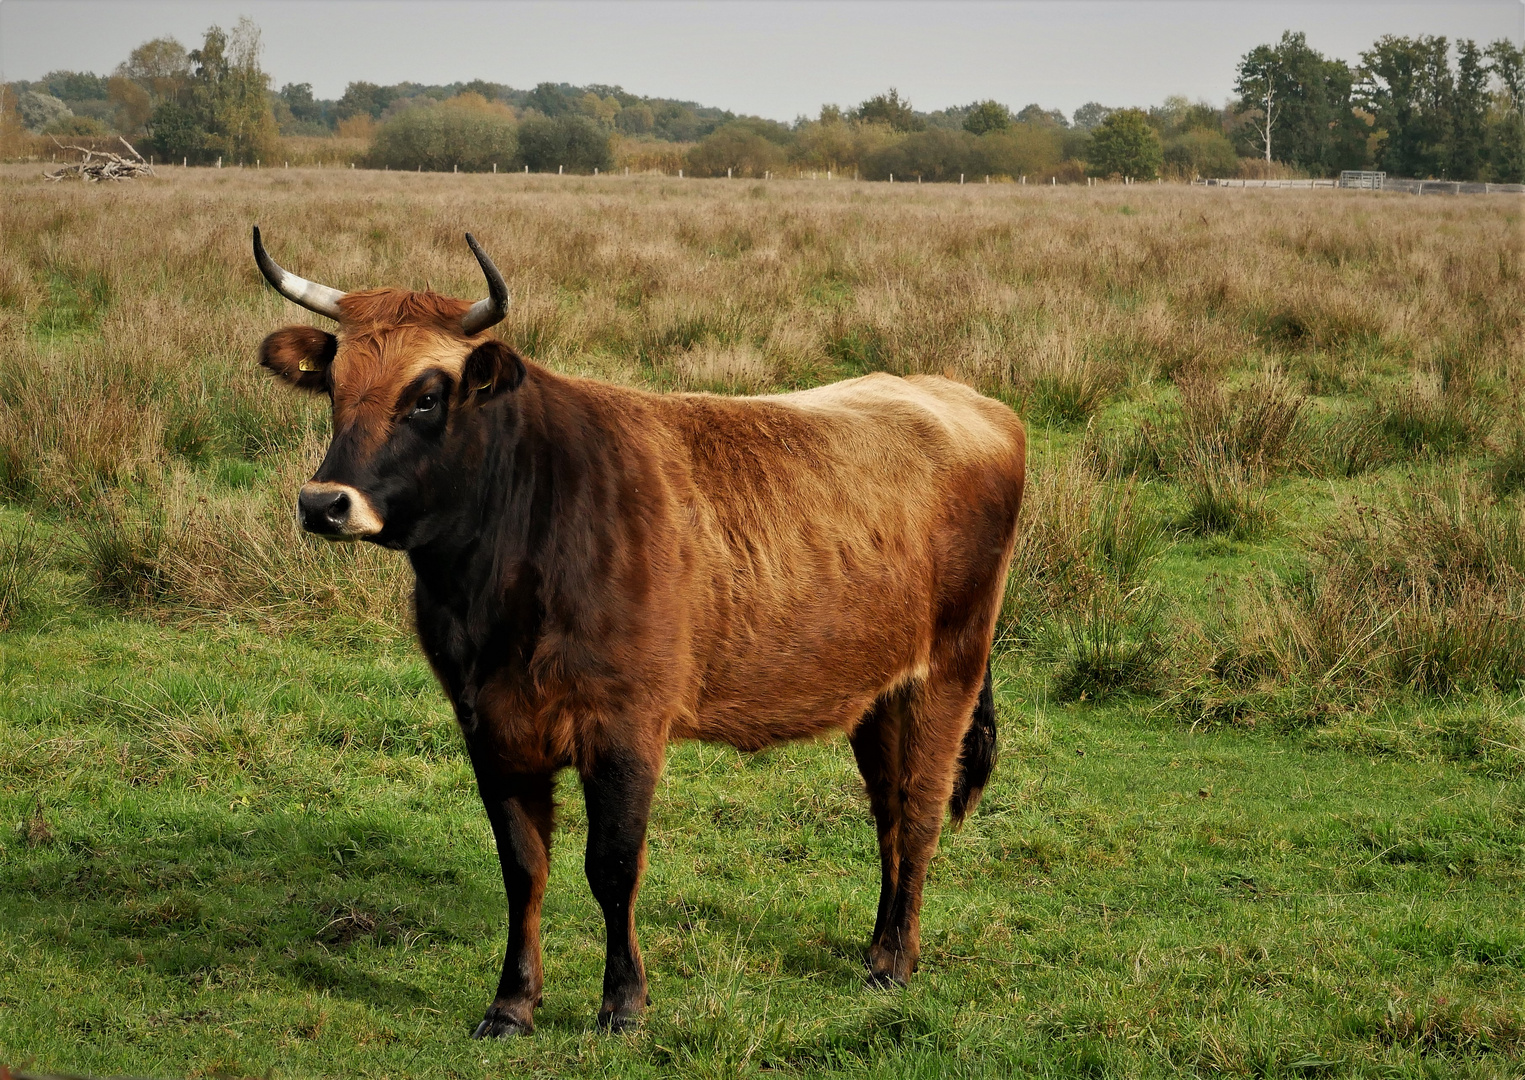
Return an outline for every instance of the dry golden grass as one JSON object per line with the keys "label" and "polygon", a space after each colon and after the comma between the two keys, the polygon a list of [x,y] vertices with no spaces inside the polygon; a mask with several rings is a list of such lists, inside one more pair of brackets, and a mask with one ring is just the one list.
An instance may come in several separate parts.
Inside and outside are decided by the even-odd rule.
{"label": "dry golden grass", "polygon": [[[0,486],[8,497],[89,519],[101,552],[148,543],[144,567],[155,601],[190,613],[331,610],[373,620],[401,590],[378,553],[320,556],[293,531],[284,499],[314,461],[327,423],[320,405],[274,385],[254,363],[255,344],[275,327],[309,319],[263,286],[248,251],[250,225],[258,223],[282,264],[342,289],[388,284],[474,297],[483,285],[461,237],[471,229],[507,274],[514,301],[501,335],[552,368],[661,388],[754,392],[807,385],[873,370],[946,373],[1011,402],[1060,442],[1111,403],[1109,432],[1087,434],[1084,453],[1102,476],[1175,476],[1201,532],[1249,537],[1264,523],[1264,484],[1289,469],[1337,475],[1486,442],[1489,411],[1518,391],[1522,304],[1520,208],[1505,199],[1424,200],[1386,193],[1188,188],[889,185],[833,181],[699,181],[660,177],[444,176],[328,169],[166,170],[160,178],[115,186],[47,185],[34,165],[0,168]],[[1116,535],[1115,497],[1068,465],[1036,478],[1030,521],[1068,506],[1076,527],[1037,533],[1020,554],[1023,604],[1048,614],[1130,594],[1105,558],[1074,579],[1075,538]],[[254,469],[230,490],[215,474],[230,459]]]}

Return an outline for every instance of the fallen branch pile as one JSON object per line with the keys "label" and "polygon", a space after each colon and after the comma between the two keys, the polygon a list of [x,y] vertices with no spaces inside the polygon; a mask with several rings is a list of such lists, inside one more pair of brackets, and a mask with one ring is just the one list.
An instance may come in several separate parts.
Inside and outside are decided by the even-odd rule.
{"label": "fallen branch pile", "polygon": [[64,149],[77,151],[85,156],[82,160],[44,174],[47,179],[56,182],[72,175],[88,182],[107,180],[113,181],[154,175],[153,167],[123,138],[119,137],[119,141],[132,155],[131,159],[112,153],[85,148],[80,146],[63,144],[54,139],[55,144]]}

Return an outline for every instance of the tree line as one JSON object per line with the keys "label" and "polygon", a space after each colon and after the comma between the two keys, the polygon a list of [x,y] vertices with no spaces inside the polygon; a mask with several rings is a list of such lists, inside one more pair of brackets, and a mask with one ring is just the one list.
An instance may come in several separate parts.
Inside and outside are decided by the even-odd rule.
{"label": "tree line", "polygon": [[1077,181],[1089,176],[1151,179],[1241,175],[1258,168],[1327,176],[1344,169],[1379,168],[1398,176],[1525,181],[1525,57],[1513,43],[1383,36],[1353,64],[1321,55],[1294,31],[1244,54],[1237,67],[1234,96],[1220,106],[1173,97],[1150,108],[1113,108],[1091,101],[1070,115],[1032,103],[1019,111],[991,99],[925,113],[893,89],[850,107],[824,105],[817,116],[782,123],[689,102],[633,95],[616,86],[543,83],[527,91],[481,80],[443,85],[350,83],[339,100],[318,99],[307,82],[274,88],[260,65],[260,30],[244,18],[230,34],[211,26],[198,48],[188,50],[171,37],[141,44],[110,76],[64,71],[9,85],[2,106],[27,130],[61,136],[124,134],[162,158],[239,163],[278,159],[283,138],[343,138],[365,147],[358,161],[377,168],[479,171],[494,169],[582,172],[610,169],[619,159],[660,161],[696,176],[755,176],[811,170],[876,179],[943,181],[984,178]]}

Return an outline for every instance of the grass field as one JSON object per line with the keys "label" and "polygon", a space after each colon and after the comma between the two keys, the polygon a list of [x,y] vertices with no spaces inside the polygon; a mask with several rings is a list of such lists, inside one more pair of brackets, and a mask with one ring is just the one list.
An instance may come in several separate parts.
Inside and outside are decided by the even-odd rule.
{"label": "grass field", "polygon": [[[1347,192],[895,185],[193,170],[114,189],[44,184],[32,169],[4,168],[0,181],[0,1063],[43,1071],[152,1076],[1016,1075],[1520,1076],[1525,1060],[1525,353],[1520,204]],[[460,234],[470,228],[505,271],[515,300],[502,337],[554,368],[652,387],[737,392],[802,387],[874,370],[947,372],[1011,403],[1030,423],[1031,491],[995,662],[1002,757],[983,804],[932,863],[921,972],[908,990],[868,988],[861,963],[878,887],[872,826],[846,743],[791,746],[757,755],[675,746],[659,793],[638,920],[654,995],[645,1027],[614,1038],[596,1033],[603,925],[581,874],[584,819],[577,785],[565,779],[545,920],[547,988],[533,1038],[485,1045],[467,1040],[493,988],[507,922],[490,836],[448,708],[409,636],[406,571],[394,553],[320,546],[297,535],[289,506],[324,445],[326,416],[258,371],[253,351],[269,330],[308,319],[262,287],[246,246],[254,222],[284,266],[342,288],[387,284],[476,296],[482,284]]]}

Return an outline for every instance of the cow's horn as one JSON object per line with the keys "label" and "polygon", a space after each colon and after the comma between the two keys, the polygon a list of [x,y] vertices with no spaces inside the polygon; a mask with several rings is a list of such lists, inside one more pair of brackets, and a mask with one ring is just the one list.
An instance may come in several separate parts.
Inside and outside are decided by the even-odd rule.
{"label": "cow's horn", "polygon": [[269,256],[262,244],[259,227],[253,226],[253,250],[256,261],[263,275],[272,287],[286,298],[311,311],[335,320],[342,319],[340,302],[346,294],[339,290],[301,278],[284,270]]}
{"label": "cow's horn", "polygon": [[461,330],[467,336],[473,336],[484,331],[502,320],[506,315],[509,303],[509,294],[502,275],[471,234],[466,232],[465,239],[480,264],[488,283],[490,296],[474,304],[462,319]]}

